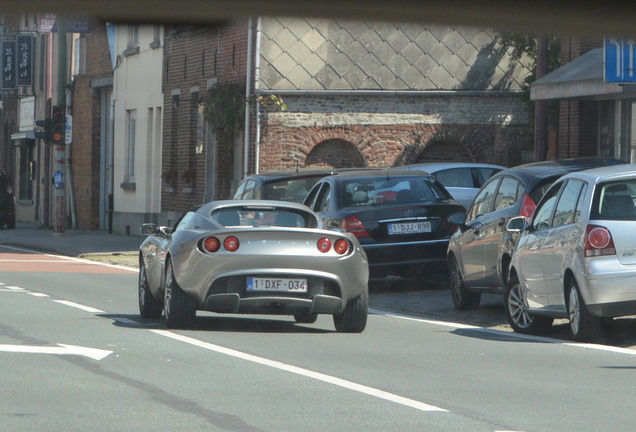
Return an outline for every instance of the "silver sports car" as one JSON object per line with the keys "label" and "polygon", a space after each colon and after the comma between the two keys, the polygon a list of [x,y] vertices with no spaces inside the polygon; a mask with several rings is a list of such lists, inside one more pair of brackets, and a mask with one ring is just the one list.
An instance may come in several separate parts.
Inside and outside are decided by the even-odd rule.
{"label": "silver sports car", "polygon": [[316,215],[303,204],[278,201],[235,200],[212,202],[186,212],[172,228],[148,224],[142,225],[142,234],[149,235],[140,246],[140,266],[138,292],[140,315],[145,318],[159,318],[163,312],[168,328],[185,328],[191,325],[198,310],[226,313],[242,313],[292,315],[298,323],[313,323],[319,314],[332,314],[337,332],[362,332],[366,326],[368,307],[368,265],[366,255],[352,234],[319,229]]}

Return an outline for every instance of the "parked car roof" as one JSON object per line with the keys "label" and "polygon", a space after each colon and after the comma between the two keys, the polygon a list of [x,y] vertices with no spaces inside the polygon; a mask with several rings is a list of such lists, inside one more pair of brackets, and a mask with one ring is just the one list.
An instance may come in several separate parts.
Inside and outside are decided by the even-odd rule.
{"label": "parked car roof", "polygon": [[526,171],[537,177],[544,178],[550,177],[560,172],[566,173],[567,172],[577,171],[599,167],[617,165],[626,163],[625,161],[613,158],[593,157],[586,157],[582,158],[570,158],[547,161],[536,162],[514,166],[508,170]]}

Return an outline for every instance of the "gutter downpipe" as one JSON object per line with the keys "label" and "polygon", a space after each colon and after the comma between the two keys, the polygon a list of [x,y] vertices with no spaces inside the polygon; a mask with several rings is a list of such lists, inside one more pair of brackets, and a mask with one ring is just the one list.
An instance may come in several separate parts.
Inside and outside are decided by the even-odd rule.
{"label": "gutter downpipe", "polygon": [[[257,18],[256,38],[255,59],[255,76],[254,78],[255,94],[259,94],[260,65],[260,49],[261,31],[262,21],[260,15]],[[255,103],[255,120],[256,124],[255,137],[255,174],[259,174],[260,170],[260,142],[261,128],[260,107],[260,103]]]}
{"label": "gutter downpipe", "polygon": [[253,31],[252,29],[253,25],[252,17],[249,17],[248,24],[247,59],[246,84],[245,120],[244,121],[244,143],[243,166],[243,179],[247,176],[249,168],[250,131],[251,124],[250,119],[250,98],[252,94],[251,90],[252,72],[253,59],[252,58],[252,51],[253,41],[252,43]]}

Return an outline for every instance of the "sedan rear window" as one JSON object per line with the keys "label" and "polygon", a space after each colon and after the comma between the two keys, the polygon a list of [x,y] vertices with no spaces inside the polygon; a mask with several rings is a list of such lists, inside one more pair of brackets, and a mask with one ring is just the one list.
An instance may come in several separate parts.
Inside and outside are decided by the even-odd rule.
{"label": "sedan rear window", "polygon": [[433,180],[425,179],[418,177],[375,177],[369,178],[346,179],[339,183],[339,196],[341,201],[341,207],[358,206],[368,206],[388,203],[439,200],[445,200],[450,198],[447,192]]}
{"label": "sedan rear window", "polygon": [[263,185],[262,198],[268,200],[279,200],[297,202],[302,202],[310,190],[323,176],[314,176],[312,177],[286,179],[269,182]]}

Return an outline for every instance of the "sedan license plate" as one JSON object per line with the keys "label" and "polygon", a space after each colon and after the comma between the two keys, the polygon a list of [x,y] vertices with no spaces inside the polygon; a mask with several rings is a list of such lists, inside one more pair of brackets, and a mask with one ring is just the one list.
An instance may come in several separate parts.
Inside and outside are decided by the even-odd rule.
{"label": "sedan license plate", "polygon": [[416,233],[431,232],[431,223],[427,221],[422,222],[396,223],[388,224],[388,232],[390,235],[397,234],[405,234]]}
{"label": "sedan license plate", "polygon": [[267,278],[247,277],[247,291],[274,291],[297,292],[307,292],[307,279],[275,278]]}

